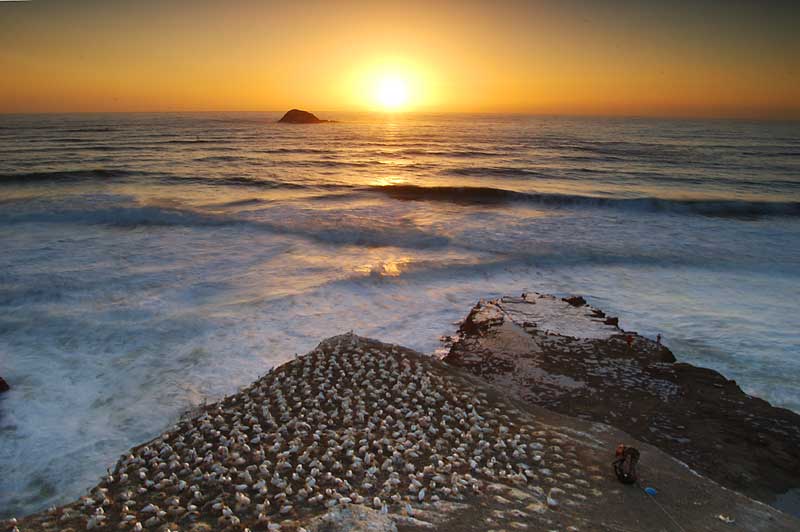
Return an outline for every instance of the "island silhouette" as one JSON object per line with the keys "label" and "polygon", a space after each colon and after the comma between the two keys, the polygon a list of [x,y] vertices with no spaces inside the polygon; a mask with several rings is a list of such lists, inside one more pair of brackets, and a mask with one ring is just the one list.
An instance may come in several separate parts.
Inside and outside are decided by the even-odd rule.
{"label": "island silhouette", "polygon": [[332,122],[334,121],[320,119],[312,113],[298,109],[292,109],[287,112],[284,115],[278,122],[280,123],[303,124],[311,124]]}

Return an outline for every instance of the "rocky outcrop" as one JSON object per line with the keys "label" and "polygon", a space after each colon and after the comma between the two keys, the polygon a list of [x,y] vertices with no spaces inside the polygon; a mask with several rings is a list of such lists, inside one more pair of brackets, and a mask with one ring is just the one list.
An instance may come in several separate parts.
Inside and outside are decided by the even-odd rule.
{"label": "rocky outcrop", "polygon": [[398,532],[397,524],[387,513],[383,513],[378,509],[372,509],[363,505],[351,505],[338,507],[321,516],[312,519],[307,528],[309,532]]}
{"label": "rocky outcrop", "polygon": [[[311,352],[277,368],[238,393],[192,413],[157,438],[125,453],[98,485],[79,501],[13,522],[0,523],[0,531],[18,525],[20,530],[174,530],[195,531],[228,530],[334,531],[339,530],[461,531],[512,530],[673,530],[675,521],[685,530],[728,531],[733,521],[743,531],[797,531],[800,521],[696,475],[664,453],[606,425],[570,418],[522,401],[463,370],[410,350],[348,334],[326,340]],[[641,449],[640,473],[647,485],[658,487],[656,502],[639,487],[619,484],[610,465],[616,445],[622,440]],[[598,324],[595,333],[602,334],[609,326]]]}
{"label": "rocky outcrop", "polygon": [[570,296],[572,297],[563,298],[563,302],[564,301],[573,306],[578,307],[587,305],[587,301],[581,296]]}
{"label": "rocky outcrop", "polygon": [[526,402],[572,416],[614,426],[673,455],[697,471],[727,487],[781,508],[778,495],[800,486],[800,415],[745,394],[735,382],[727,379],[716,371],[678,362],[669,349],[645,337],[619,329],[617,318],[609,319],[603,312],[572,299],[564,300],[540,294],[528,294],[519,298],[507,297],[477,304],[463,323],[458,336],[444,360],[451,365],[464,368]]}
{"label": "rocky outcrop", "polygon": [[292,109],[287,112],[284,115],[279,121],[280,123],[303,124],[313,124],[330,122],[331,121],[318,119],[314,114],[303,110],[296,109]]}
{"label": "rocky outcrop", "polygon": [[1,377],[0,378],[0,393],[7,391],[11,388],[10,387],[6,381]]}

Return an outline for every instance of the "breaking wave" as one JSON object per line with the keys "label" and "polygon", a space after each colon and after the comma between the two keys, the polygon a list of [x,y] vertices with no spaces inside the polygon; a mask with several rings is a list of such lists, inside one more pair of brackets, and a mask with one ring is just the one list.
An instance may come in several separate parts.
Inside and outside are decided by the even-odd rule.
{"label": "breaking wave", "polygon": [[412,185],[371,186],[370,190],[382,193],[396,199],[407,200],[442,201],[466,204],[499,204],[515,202],[528,202],[553,207],[581,207],[614,208],[645,212],[661,212],[722,217],[727,217],[800,216],[800,202],[777,202],[734,200],[695,200],[691,199],[679,200],[650,197],[632,198],[613,198],[551,193],[528,193],[489,187],[461,187],[447,186],[425,187]]}
{"label": "breaking wave", "polygon": [[355,217],[351,219],[340,217],[330,220],[311,218],[285,218],[278,220],[206,213],[186,208],[175,208],[147,205],[120,205],[97,208],[38,209],[34,211],[0,213],[0,224],[44,223],[102,225],[124,229],[128,228],[170,226],[197,227],[240,227],[308,238],[324,244],[376,247],[394,247],[418,249],[434,249],[446,247],[450,243],[450,239],[442,235],[427,232],[408,222],[366,222]]}

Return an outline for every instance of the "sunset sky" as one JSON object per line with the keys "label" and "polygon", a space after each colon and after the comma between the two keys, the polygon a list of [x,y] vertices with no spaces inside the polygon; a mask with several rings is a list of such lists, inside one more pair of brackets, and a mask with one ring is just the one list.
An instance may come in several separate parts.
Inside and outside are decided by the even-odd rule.
{"label": "sunset sky", "polygon": [[513,112],[559,114],[706,116],[800,118],[800,9],[797,2],[700,1],[696,2],[556,1],[502,2],[268,2],[261,0],[34,0],[0,3],[0,112],[249,110],[282,111],[295,106],[315,111],[388,110],[448,112]]}

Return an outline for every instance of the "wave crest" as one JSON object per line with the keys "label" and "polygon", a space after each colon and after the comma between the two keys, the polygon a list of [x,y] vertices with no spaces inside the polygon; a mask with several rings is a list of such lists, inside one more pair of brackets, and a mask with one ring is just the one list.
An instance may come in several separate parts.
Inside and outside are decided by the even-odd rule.
{"label": "wave crest", "polygon": [[44,181],[79,180],[87,180],[98,179],[102,180],[133,176],[142,172],[136,172],[125,169],[78,169],[80,170],[58,171],[46,171],[0,174],[0,183],[18,183]]}
{"label": "wave crest", "polygon": [[754,218],[768,216],[784,216],[795,217],[800,216],[800,202],[779,202],[736,200],[667,199],[652,197],[630,198],[612,198],[552,193],[528,193],[489,187],[464,187],[446,186],[426,187],[414,185],[388,185],[371,187],[370,191],[376,191],[397,199],[408,200],[442,201],[465,204],[499,204],[517,202],[528,202],[557,208],[564,207],[614,208],[642,212],[661,212],[722,217]]}
{"label": "wave crest", "polygon": [[150,226],[217,227],[238,227],[267,231],[271,233],[304,237],[324,244],[375,247],[394,247],[420,249],[435,249],[445,247],[451,242],[448,237],[426,231],[407,221],[378,222],[354,217],[341,216],[326,220],[316,216],[286,216],[279,219],[260,219],[256,217],[208,213],[186,208],[179,208],[154,205],[132,205],[128,204],[110,205],[97,208],[68,208],[54,209],[46,204],[33,211],[0,212],[0,224],[46,223],[99,225],[124,229]]}

